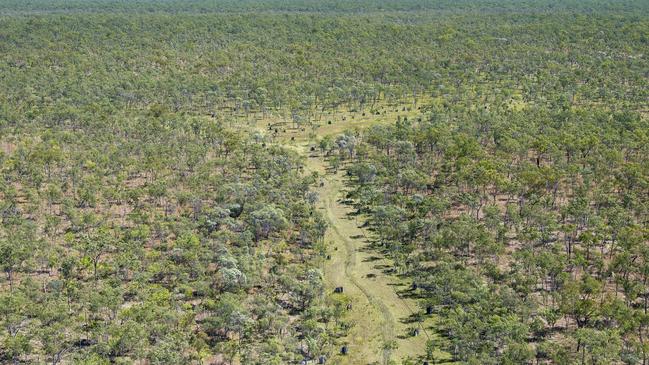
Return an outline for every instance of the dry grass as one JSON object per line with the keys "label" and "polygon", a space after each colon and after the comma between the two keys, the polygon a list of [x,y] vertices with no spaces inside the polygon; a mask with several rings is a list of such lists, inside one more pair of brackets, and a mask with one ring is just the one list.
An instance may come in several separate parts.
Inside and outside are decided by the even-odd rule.
{"label": "dry grass", "polygon": [[[408,358],[423,359],[427,339],[439,340],[435,329],[437,317],[428,317],[420,324],[407,322],[412,315],[421,310],[416,300],[402,297],[398,293],[408,288],[410,283],[393,275],[386,273],[385,269],[393,266],[392,262],[369,249],[364,229],[359,228],[360,222],[349,214],[352,208],[340,202],[344,196],[343,173],[327,174],[325,160],[320,157],[312,157],[307,160],[307,172],[317,172],[323,177],[324,185],[317,188],[320,198],[320,207],[330,226],[325,237],[331,259],[324,262],[323,268],[328,291],[333,292],[334,287],[343,286],[346,296],[354,305],[344,318],[353,324],[347,336],[338,340],[337,347],[333,349],[335,355],[328,360],[333,364],[386,364],[391,360],[399,361]],[[314,131],[288,128],[277,135],[274,142],[290,147],[305,156],[309,155],[309,143],[313,141],[313,135],[320,137],[339,134],[354,128],[362,129],[374,125],[394,122],[399,117],[414,118],[421,114],[416,105],[405,107],[383,105],[375,108],[386,112],[379,115],[359,112],[354,113],[341,111],[332,114],[332,124],[323,123]],[[266,131],[269,123],[274,124],[277,120],[260,119],[255,125],[259,131]],[[447,361],[451,358],[450,354],[437,350],[434,357],[438,360]],[[348,345],[350,353],[344,356],[337,353],[341,345]],[[412,328],[420,328],[420,336],[411,336]],[[390,349],[386,349],[386,343],[397,345]]]}

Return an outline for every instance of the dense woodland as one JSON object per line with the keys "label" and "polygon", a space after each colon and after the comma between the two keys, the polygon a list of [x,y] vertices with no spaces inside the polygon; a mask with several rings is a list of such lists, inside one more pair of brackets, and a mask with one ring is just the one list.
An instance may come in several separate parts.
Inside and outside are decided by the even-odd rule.
{"label": "dense woodland", "polygon": [[391,272],[417,284],[407,293],[440,316],[440,345],[460,364],[649,364],[649,119],[649,8],[646,1],[460,0],[357,1],[261,0],[229,1],[7,0],[0,4],[0,263],[0,364],[128,364],[145,359],[151,364],[289,364],[337,351],[332,346],[351,324],[344,320],[344,303],[325,289],[320,265],[326,256],[326,222],[316,207],[318,177],[304,170],[305,158],[263,133],[252,131],[256,121],[271,117],[289,120],[298,128],[322,122],[339,109],[380,116],[387,104],[419,109],[419,115],[363,130],[353,128],[339,136],[310,135],[322,158],[347,174],[350,201],[371,230],[374,248],[396,262]]}
{"label": "dense woodland", "polygon": [[566,109],[554,111],[539,107],[516,112],[504,110],[432,110],[425,121],[400,121],[389,127],[376,127],[360,135],[340,136],[337,147],[350,137],[356,141],[354,151],[344,147],[339,155],[354,160],[348,171],[355,187],[350,194],[360,212],[368,214],[377,237],[375,247],[396,260],[395,271],[411,278],[418,288],[410,294],[422,298],[422,306],[432,306],[441,314],[451,350],[459,360],[477,364],[528,363],[535,359],[561,364],[647,363],[649,251],[647,225],[649,214],[648,121],[636,113]]}

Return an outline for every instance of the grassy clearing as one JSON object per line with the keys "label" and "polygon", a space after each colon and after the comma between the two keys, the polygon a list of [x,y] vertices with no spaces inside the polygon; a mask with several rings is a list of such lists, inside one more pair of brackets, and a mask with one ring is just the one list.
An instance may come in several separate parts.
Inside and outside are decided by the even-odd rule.
{"label": "grassy clearing", "polygon": [[[323,185],[315,188],[320,197],[320,207],[330,226],[325,236],[330,259],[325,261],[323,268],[327,289],[332,295],[343,296],[353,304],[344,319],[352,325],[346,337],[338,339],[328,362],[332,364],[379,364],[400,363],[407,358],[420,362],[425,360],[426,343],[429,339],[438,343],[443,341],[436,332],[436,316],[423,316],[421,323],[417,320],[423,312],[416,299],[406,296],[411,284],[393,274],[391,270],[393,263],[371,248],[365,229],[361,228],[362,218],[352,215],[352,209],[343,203],[345,192],[344,171],[328,172],[326,160],[320,156],[312,155],[307,160],[307,171],[316,172],[323,177]],[[273,136],[273,142],[294,149],[304,156],[310,155],[310,144],[320,137],[340,134],[347,130],[368,128],[373,125],[392,123],[399,118],[417,118],[421,113],[418,106],[424,103],[423,99],[416,104],[411,102],[399,105],[380,103],[374,108],[380,114],[370,113],[370,109],[357,111],[337,110],[310,123],[317,127],[296,128],[284,118],[270,115],[245,124],[260,133]],[[437,363],[450,362],[451,355],[436,349],[434,356]],[[344,294],[333,294],[333,289],[339,286],[344,287]],[[350,352],[346,355],[340,355],[340,347],[347,345]],[[419,329],[420,335],[413,336],[414,328]]]}
{"label": "grassy clearing", "polygon": [[[365,230],[360,227],[360,220],[353,216],[350,207],[340,202],[345,192],[343,173],[327,175],[324,186],[319,189],[323,209],[331,227],[326,237],[329,247],[332,259],[326,262],[324,269],[329,288],[342,285],[350,288],[348,294],[354,303],[358,303],[348,315],[349,320],[356,325],[346,340],[350,344],[351,353],[346,359],[340,356],[333,359],[336,364],[354,364],[379,362],[385,364],[392,360],[400,361],[408,358],[424,360],[426,340],[441,341],[434,328],[436,317],[427,317],[420,323],[413,319],[422,311],[415,299],[406,298],[398,293],[408,292],[410,283],[390,274],[391,262],[370,249]],[[325,162],[320,158],[310,158],[309,163],[311,169],[322,171]],[[450,359],[450,355],[438,351],[434,354],[436,359],[446,361]],[[415,327],[421,331],[419,336],[411,335]]]}
{"label": "grassy clearing", "polygon": [[[335,174],[326,172],[326,161],[321,157],[314,156],[308,159],[307,166],[308,170],[317,172],[323,177],[324,185],[317,188],[321,201],[321,208],[331,227],[325,236],[331,258],[324,263],[324,271],[328,288],[332,292],[334,287],[341,286],[345,287],[345,293],[354,305],[346,318],[354,325],[348,336],[340,340],[340,345],[347,344],[351,350],[347,356],[337,355],[330,360],[335,364],[388,364],[391,360],[399,362],[408,358],[420,360],[425,358],[426,343],[429,339],[439,343],[441,340],[435,329],[436,317],[425,317],[421,323],[416,320],[422,311],[416,299],[407,298],[402,294],[408,291],[410,283],[405,281],[390,273],[392,262],[372,250],[364,229],[360,228],[361,222],[358,217],[353,216],[351,208],[341,202],[345,194],[344,178],[342,170]],[[366,127],[375,124],[392,122],[397,116],[391,114],[373,121],[369,118],[360,120],[356,123],[328,125],[320,131],[323,135],[340,133],[352,126]],[[445,362],[450,360],[450,354],[437,350],[434,355],[437,361]],[[303,154],[308,154],[308,145],[302,138],[301,149]],[[412,336],[414,328],[420,329],[420,336]],[[407,117],[413,117],[418,113],[412,110]],[[292,145],[295,146],[300,140],[295,137]]]}
{"label": "grassy clearing", "polygon": [[292,122],[290,117],[271,113],[265,115],[257,114],[237,119],[230,120],[230,124],[244,128],[251,127],[260,133],[273,139],[277,143],[299,146],[305,142],[312,141],[323,136],[340,134],[347,130],[362,129],[379,124],[393,123],[399,118],[415,118],[421,114],[420,107],[429,103],[432,99],[427,96],[420,96],[416,102],[411,99],[398,102],[381,100],[372,107],[367,106],[363,109],[351,109],[342,107],[322,114],[313,111],[309,120],[297,125]]}

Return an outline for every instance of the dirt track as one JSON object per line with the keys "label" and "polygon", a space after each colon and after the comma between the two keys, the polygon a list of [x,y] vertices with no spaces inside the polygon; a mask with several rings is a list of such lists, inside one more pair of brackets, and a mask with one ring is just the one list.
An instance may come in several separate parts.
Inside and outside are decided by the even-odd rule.
{"label": "dirt track", "polygon": [[[408,357],[415,359],[424,355],[427,339],[436,337],[428,328],[434,320],[430,319],[423,323],[405,323],[413,314],[420,310],[417,300],[401,297],[398,292],[407,290],[410,284],[399,279],[395,276],[386,274],[384,270],[393,266],[391,262],[380,255],[369,250],[365,229],[359,227],[360,221],[349,213],[353,210],[342,202],[345,193],[344,176],[342,172],[325,174],[326,162],[320,157],[310,157],[307,163],[308,169],[319,173],[323,178],[324,185],[318,188],[321,209],[329,224],[329,228],[325,238],[331,258],[325,264],[324,271],[327,285],[330,290],[338,286],[344,286],[345,294],[355,303],[347,318],[355,324],[344,342],[349,345],[350,353],[346,356],[336,356],[331,359],[332,364],[386,364],[391,360],[402,360]],[[410,336],[413,328],[420,328],[420,336]]]}

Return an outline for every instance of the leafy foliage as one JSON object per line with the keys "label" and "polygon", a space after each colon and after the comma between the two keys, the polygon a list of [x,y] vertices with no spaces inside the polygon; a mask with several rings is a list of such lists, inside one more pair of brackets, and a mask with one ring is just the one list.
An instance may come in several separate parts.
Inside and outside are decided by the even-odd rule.
{"label": "leafy foliage", "polygon": [[[311,141],[336,170],[344,167],[353,187],[348,196],[360,214],[366,214],[376,239],[375,249],[394,259],[396,271],[419,285],[411,294],[440,315],[440,331],[447,339],[423,349],[433,355],[435,346],[445,346],[459,362],[474,364],[519,364],[545,361],[560,364],[647,363],[649,168],[647,1],[457,0],[453,1],[221,0],[216,1],[6,0],[0,4],[0,261],[6,279],[0,280],[0,362],[101,364],[145,361],[162,364],[207,363],[283,364],[327,354],[349,324],[341,323],[346,302],[326,296],[320,266],[326,226],[312,188],[319,176],[305,174],[303,157],[276,142],[284,128],[305,132],[311,126]],[[340,123],[339,110],[371,116],[385,115],[386,109],[419,111],[419,117],[315,139],[322,121]],[[268,134],[258,129],[259,121],[268,121]]]}

